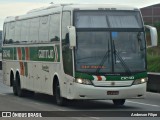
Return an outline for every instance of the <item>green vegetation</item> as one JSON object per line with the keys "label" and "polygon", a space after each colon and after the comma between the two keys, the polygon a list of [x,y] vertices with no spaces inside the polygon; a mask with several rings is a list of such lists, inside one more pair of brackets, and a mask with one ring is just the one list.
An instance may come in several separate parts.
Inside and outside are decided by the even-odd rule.
{"label": "green vegetation", "polygon": [[153,25],[154,26],[157,28],[158,36],[158,46],[157,47],[149,48],[147,50],[147,58],[148,68],[148,72],[160,72],[160,22],[158,22]]}
{"label": "green vegetation", "polygon": [[160,22],[156,22],[156,24],[155,22],[153,26],[157,28],[158,36],[158,46],[160,46]]}
{"label": "green vegetation", "polygon": [[2,31],[0,29],[0,54],[2,51],[2,46],[1,48],[2,38]]}
{"label": "green vegetation", "polygon": [[159,51],[160,53],[160,48],[156,47],[154,48],[149,48],[147,51],[147,58],[148,68],[148,72],[160,72],[160,55]]}

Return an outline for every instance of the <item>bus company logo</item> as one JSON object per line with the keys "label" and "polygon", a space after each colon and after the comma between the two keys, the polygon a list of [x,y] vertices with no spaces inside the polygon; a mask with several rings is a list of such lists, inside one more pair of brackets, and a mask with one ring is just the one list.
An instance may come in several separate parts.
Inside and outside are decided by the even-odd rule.
{"label": "bus company logo", "polygon": [[134,76],[128,76],[126,77],[121,77],[121,80],[134,80]]}
{"label": "bus company logo", "polygon": [[11,112],[2,112],[2,117],[11,117]]}
{"label": "bus company logo", "polygon": [[10,50],[3,50],[3,57],[7,58],[11,57]]}
{"label": "bus company logo", "polygon": [[111,82],[111,85],[114,86],[115,84],[115,82]]}
{"label": "bus company logo", "polygon": [[27,117],[42,117],[42,114],[38,112],[21,112],[23,113],[19,112],[2,112],[2,117],[22,117],[20,118]]}
{"label": "bus company logo", "polygon": [[39,50],[38,53],[38,57],[41,58],[54,58],[54,51],[52,50]]}

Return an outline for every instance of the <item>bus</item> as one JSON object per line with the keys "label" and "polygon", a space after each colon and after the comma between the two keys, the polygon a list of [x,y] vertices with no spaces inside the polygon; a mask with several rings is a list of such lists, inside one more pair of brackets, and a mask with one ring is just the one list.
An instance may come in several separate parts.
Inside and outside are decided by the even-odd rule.
{"label": "bus", "polygon": [[[137,98],[144,98],[146,90],[147,75],[146,50],[147,46],[146,45],[145,28],[140,10],[134,7],[119,5],[103,4],[105,5],[77,4],[57,4],[41,8],[32,10],[22,16],[7,17],[4,22],[3,35],[3,50],[2,54],[3,80],[4,84],[13,87],[13,94],[19,96],[25,96],[28,91],[42,93],[55,96],[56,103],[59,105],[64,105],[66,100],[112,100],[114,105],[124,105],[126,99]],[[150,26],[146,26],[149,28],[151,36],[151,46],[157,46],[157,32],[155,28]]]}

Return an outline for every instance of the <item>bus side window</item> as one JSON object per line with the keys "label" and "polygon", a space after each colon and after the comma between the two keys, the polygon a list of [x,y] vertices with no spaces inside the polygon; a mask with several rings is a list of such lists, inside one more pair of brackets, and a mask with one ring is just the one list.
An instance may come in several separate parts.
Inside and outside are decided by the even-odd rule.
{"label": "bus side window", "polygon": [[17,22],[8,22],[10,23],[6,23],[4,24],[3,37],[3,44],[13,44],[15,41],[15,23]]}
{"label": "bus side window", "polygon": [[71,25],[71,13],[66,11],[67,12],[63,12],[62,21],[62,50],[63,60],[64,72],[69,75],[73,76],[73,68],[72,55],[72,51],[69,47],[69,36],[68,29],[67,27]]}
{"label": "bus side window", "polygon": [[59,41],[60,39],[60,14],[54,14],[50,16],[50,20],[49,31],[49,41],[51,42],[55,41]]}
{"label": "bus side window", "polygon": [[7,44],[6,33],[6,24],[8,23],[5,23],[3,27],[3,44]]}
{"label": "bus side window", "polygon": [[70,24],[71,17],[70,19],[71,15],[70,17],[70,12],[63,12],[62,23],[62,43],[66,43],[66,35],[68,32],[67,26],[70,26],[71,22]]}
{"label": "bus side window", "polygon": [[20,21],[16,21],[15,26],[15,38],[13,42],[15,43],[19,43],[21,40],[21,28],[22,22]]}
{"label": "bus side window", "polygon": [[29,27],[30,19],[26,19],[28,20],[24,20],[22,21],[21,34],[21,42],[27,43],[29,39]]}
{"label": "bus side window", "polygon": [[29,32],[29,42],[34,42],[32,43],[37,42],[38,42],[39,26],[40,18],[33,18],[31,19],[30,20],[30,25],[29,29],[30,27]]}
{"label": "bus side window", "polygon": [[11,22],[10,24],[9,31],[9,42],[10,44],[14,42],[15,36],[15,22]]}
{"label": "bus side window", "polygon": [[4,44],[8,44],[9,40],[9,24],[11,23],[5,23],[4,30]]}
{"label": "bus side window", "polygon": [[49,28],[48,30],[49,26],[49,16],[42,16],[44,17],[40,17],[40,21],[39,30],[39,40],[40,44],[42,42],[48,42],[48,36]]}

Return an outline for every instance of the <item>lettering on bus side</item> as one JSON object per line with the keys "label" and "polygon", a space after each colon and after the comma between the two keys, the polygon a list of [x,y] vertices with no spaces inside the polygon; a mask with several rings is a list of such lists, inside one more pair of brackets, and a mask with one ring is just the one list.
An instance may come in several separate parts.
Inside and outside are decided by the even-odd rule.
{"label": "lettering on bus side", "polygon": [[39,50],[38,53],[38,57],[41,58],[48,58],[51,59],[49,58],[54,58],[54,50]]}
{"label": "lettering on bus side", "polygon": [[126,77],[121,77],[121,80],[134,80],[134,76],[128,76]]}
{"label": "lettering on bus side", "polygon": [[11,53],[10,55],[11,51],[9,50],[3,50],[3,57],[6,58],[10,58],[11,57]]}

